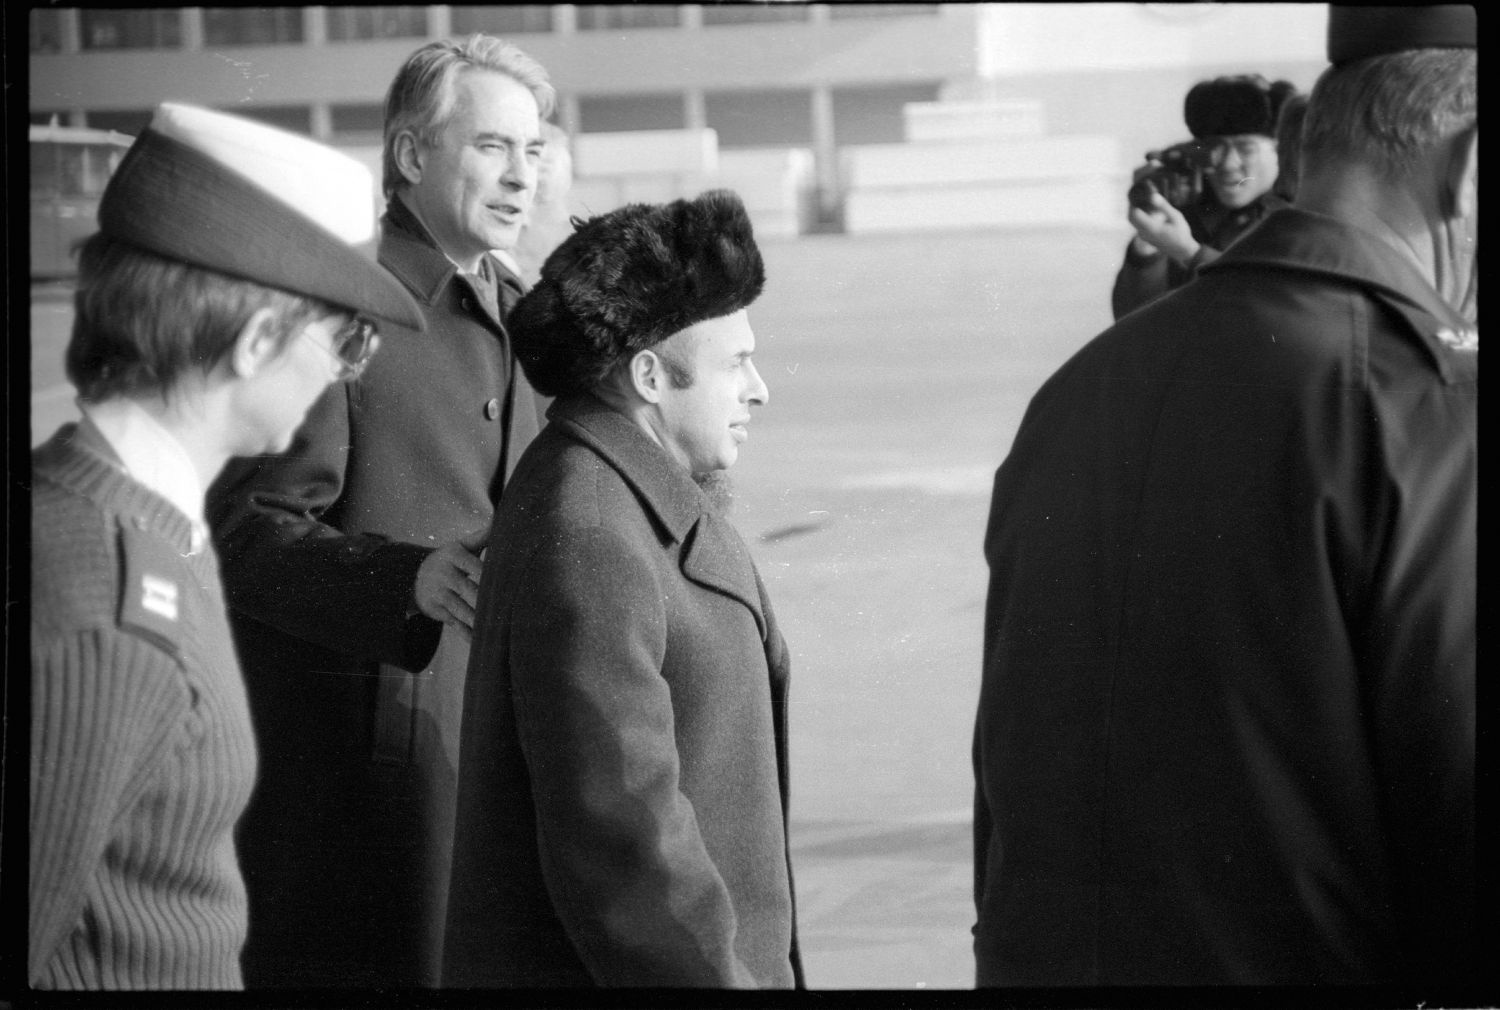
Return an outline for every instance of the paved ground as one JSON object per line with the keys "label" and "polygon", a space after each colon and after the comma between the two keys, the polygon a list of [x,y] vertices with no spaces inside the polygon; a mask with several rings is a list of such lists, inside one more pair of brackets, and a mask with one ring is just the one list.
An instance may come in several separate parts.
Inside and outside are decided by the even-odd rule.
{"label": "paved ground", "polygon": [[[1109,323],[1108,291],[1124,234],[1039,231],[858,238],[823,236],[764,244],[769,283],[750,314],[759,342],[757,361],[772,393],[733,472],[738,489],[736,518],[761,566],[793,653],[793,839],[808,981],[815,988],[966,988],[972,984],[968,748],[977,690],[985,572],[981,544],[991,480],[1033,391],[1080,343]],[[33,308],[34,442],[72,412],[59,364],[67,304],[40,298]]]}
{"label": "paved ground", "polygon": [[749,313],[758,337],[757,362],[772,392],[735,469],[739,523],[760,563],[792,651],[793,840],[808,982],[822,988],[965,988],[972,985],[969,743],[977,691],[986,572],[981,547],[991,481],[1033,391],[1082,342],[1109,323],[1108,291],[1124,240],[1117,234],[1050,232],[955,234],[917,239],[822,237],[766,246],[767,290]]}

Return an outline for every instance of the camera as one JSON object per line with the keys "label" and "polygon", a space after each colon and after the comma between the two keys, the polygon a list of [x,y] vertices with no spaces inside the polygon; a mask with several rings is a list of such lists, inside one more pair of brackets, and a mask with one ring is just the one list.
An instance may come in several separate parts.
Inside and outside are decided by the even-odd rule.
{"label": "camera", "polygon": [[1131,205],[1144,210],[1152,210],[1151,193],[1160,193],[1172,206],[1183,209],[1197,201],[1203,191],[1204,175],[1209,165],[1209,152],[1199,140],[1189,140],[1160,150],[1146,152],[1146,164],[1136,170],[1128,196]]}

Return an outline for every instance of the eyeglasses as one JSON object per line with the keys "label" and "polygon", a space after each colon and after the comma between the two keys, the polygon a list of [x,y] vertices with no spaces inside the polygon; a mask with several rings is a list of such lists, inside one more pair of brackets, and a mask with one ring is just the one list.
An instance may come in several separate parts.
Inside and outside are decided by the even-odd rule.
{"label": "eyeglasses", "polygon": [[[379,345],[379,337],[374,322],[356,315],[330,337],[331,351],[314,339],[313,343],[335,358],[338,363],[337,381],[348,381],[357,378],[363,371]],[[302,332],[307,335],[308,330],[304,328]]]}
{"label": "eyeglasses", "polygon": [[1270,139],[1256,135],[1209,137],[1201,143],[1210,165],[1217,167],[1226,160],[1230,151],[1234,152],[1242,162],[1250,160],[1258,155],[1265,144],[1271,143]]}

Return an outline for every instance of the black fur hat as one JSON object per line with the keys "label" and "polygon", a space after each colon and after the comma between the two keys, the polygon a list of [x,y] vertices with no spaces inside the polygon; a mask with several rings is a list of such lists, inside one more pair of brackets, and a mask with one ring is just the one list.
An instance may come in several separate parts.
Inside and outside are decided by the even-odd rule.
{"label": "black fur hat", "polygon": [[506,321],[515,352],[530,383],[544,395],[561,396],[588,390],[597,385],[620,359],[649,348],[693,324],[733,313],[753,302],[763,289],[764,267],[743,202],[732,190],[713,190],[694,198],[660,205],[632,204],[582,222],[542,265],[540,280],[516,305]]}
{"label": "black fur hat", "polygon": [[1191,134],[1196,138],[1245,134],[1257,134],[1274,137],[1280,108],[1287,98],[1296,93],[1296,86],[1284,80],[1270,83],[1260,74],[1218,77],[1196,84],[1187,94],[1184,105],[1184,120]]}
{"label": "black fur hat", "polygon": [[1426,48],[1477,48],[1477,7],[1472,4],[1407,6],[1357,6],[1330,3],[1327,37],[1327,56],[1334,65],[1373,56]]}

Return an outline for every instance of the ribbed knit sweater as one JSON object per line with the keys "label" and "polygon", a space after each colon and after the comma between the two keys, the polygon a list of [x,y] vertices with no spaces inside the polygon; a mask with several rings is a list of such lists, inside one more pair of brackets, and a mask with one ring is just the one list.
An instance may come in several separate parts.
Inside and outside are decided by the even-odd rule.
{"label": "ribbed knit sweater", "polygon": [[242,989],[239,959],[247,928],[247,899],[234,848],[233,829],[250,796],[256,768],[255,746],[245,693],[224,612],[218,567],[211,545],[191,554],[189,517],[120,470],[107,443],[70,424],[33,453],[32,689],[28,979],[35,988],[170,989]]}

